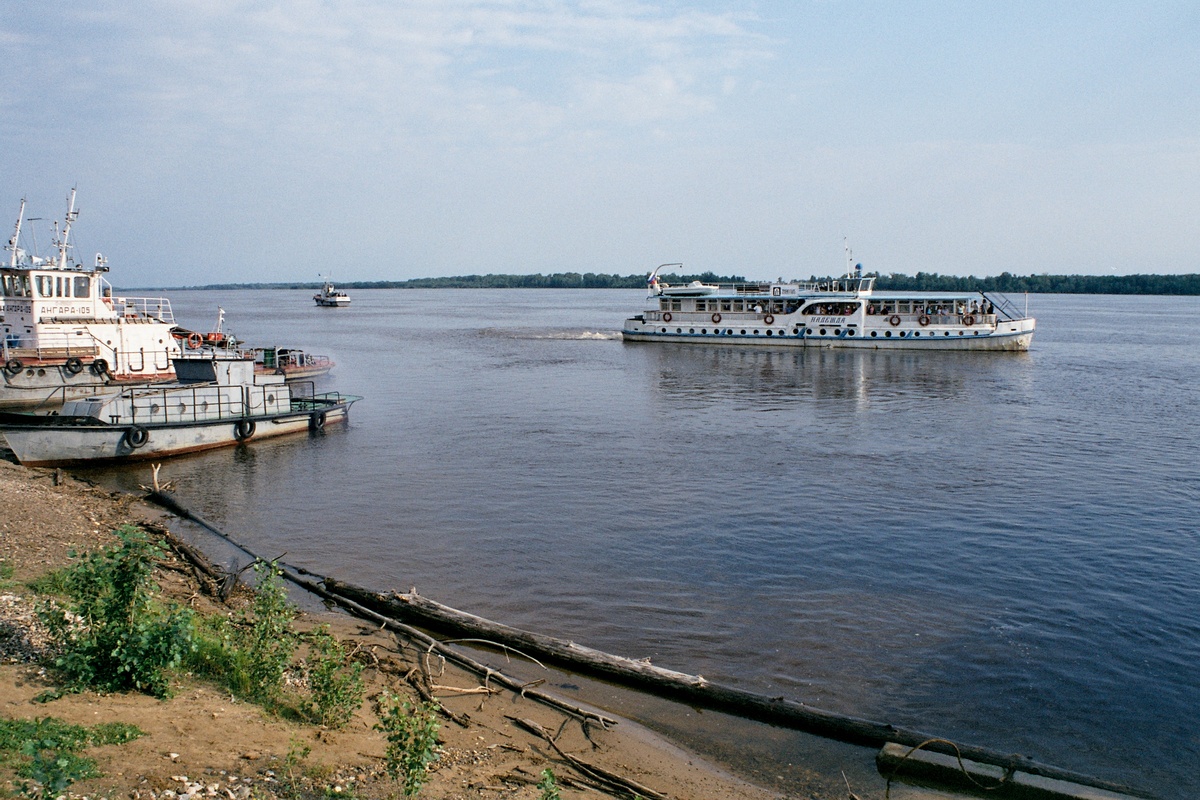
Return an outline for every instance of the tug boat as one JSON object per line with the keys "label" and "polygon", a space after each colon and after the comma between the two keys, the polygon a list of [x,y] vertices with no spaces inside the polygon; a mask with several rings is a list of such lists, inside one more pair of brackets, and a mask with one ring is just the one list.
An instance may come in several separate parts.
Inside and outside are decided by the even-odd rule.
{"label": "tug boat", "polygon": [[[173,360],[183,354],[208,347],[236,349],[242,344],[222,330],[223,312],[219,308],[216,326],[211,332],[196,332],[176,324],[169,298],[161,297],[131,297],[115,295],[105,276],[109,269],[104,255],[97,253],[90,268],[76,261],[71,254],[70,232],[78,214],[72,189],[62,226],[54,222],[53,257],[40,256],[20,247],[26,202],[22,199],[13,235],[6,245],[7,257],[0,265],[0,411],[53,406],[92,395],[106,387],[174,381]],[[307,379],[330,370],[334,364],[323,356],[286,357],[265,371],[282,373],[288,380]]]}
{"label": "tug boat", "polygon": [[149,382],[173,379],[172,359],[181,354],[184,343],[172,334],[175,324],[170,302],[167,298],[115,296],[105,276],[109,269],[104,255],[97,253],[90,268],[74,261],[69,252],[71,227],[78,215],[72,190],[62,228],[54,222],[54,257],[41,257],[19,247],[26,203],[22,199],[14,233],[6,247],[9,252],[6,264],[0,264],[0,294],[3,301],[0,348],[0,409],[54,404],[93,393],[98,387],[114,382]]}
{"label": "tug boat", "polygon": [[330,280],[326,278],[321,289],[313,298],[317,306],[328,307],[341,307],[350,305],[350,297],[346,292],[336,289]]}
{"label": "tug boat", "polygon": [[20,464],[28,466],[62,466],[139,461],[167,457],[305,431],[316,431],[347,420],[350,406],[362,397],[332,392],[318,394],[287,383],[282,375],[256,373],[254,360],[232,352],[209,347],[202,352],[176,357],[173,367],[179,379],[171,384],[129,387],[65,403],[59,412],[47,414],[0,412],[0,430]]}
{"label": "tug boat", "polygon": [[658,279],[660,270],[682,264],[663,264],[648,275],[649,308],[625,321],[622,333],[624,341],[876,349],[1024,351],[1030,347],[1037,320],[1018,311],[1008,299],[995,293],[969,292],[875,292],[874,277],[864,277],[860,263],[841,278],[824,281],[717,284],[692,283],[682,287],[667,286]]}

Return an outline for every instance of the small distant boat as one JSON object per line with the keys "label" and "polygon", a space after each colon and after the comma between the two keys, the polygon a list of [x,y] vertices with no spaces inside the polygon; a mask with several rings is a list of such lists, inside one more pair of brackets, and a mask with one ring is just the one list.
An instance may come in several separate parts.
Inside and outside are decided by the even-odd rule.
{"label": "small distant boat", "polygon": [[19,462],[28,466],[61,466],[156,459],[304,431],[320,431],[328,425],[346,422],[351,404],[362,398],[350,395],[294,391],[282,376],[256,373],[254,361],[232,352],[209,348],[205,352],[177,357],[173,365],[179,381],[169,384],[133,387],[66,403],[59,412],[48,415],[9,412],[0,414],[0,430]]}
{"label": "small distant boat", "polygon": [[350,303],[350,297],[346,292],[336,289],[330,280],[326,278],[321,289],[313,298],[317,306],[328,307],[337,307],[348,306]]}

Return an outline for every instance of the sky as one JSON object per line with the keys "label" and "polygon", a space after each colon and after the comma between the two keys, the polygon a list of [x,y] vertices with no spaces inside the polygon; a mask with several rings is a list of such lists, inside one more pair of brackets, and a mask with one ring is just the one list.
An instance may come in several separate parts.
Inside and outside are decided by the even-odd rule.
{"label": "sky", "polygon": [[[644,273],[665,262],[684,262],[685,270],[766,278],[840,274],[846,267],[845,242],[868,271],[959,275],[1200,273],[1200,3],[1184,2],[745,0],[249,0],[88,0],[64,3],[0,0],[0,219],[10,232],[23,196],[30,216],[61,220],[70,188],[78,188],[75,256],[86,263],[103,251],[115,286],[185,286],[217,283],[387,280],[485,273]],[[44,250],[51,237],[45,220],[31,227]]]}

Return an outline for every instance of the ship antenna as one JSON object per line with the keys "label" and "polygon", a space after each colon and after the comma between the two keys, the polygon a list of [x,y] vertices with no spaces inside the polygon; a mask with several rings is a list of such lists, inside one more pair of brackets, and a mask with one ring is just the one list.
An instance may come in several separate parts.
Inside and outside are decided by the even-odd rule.
{"label": "ship antenna", "polygon": [[852,265],[853,263],[852,251],[848,244],[848,237],[844,237],[844,246],[846,257],[846,274],[849,278],[854,272]]}
{"label": "ship antenna", "polygon": [[26,199],[22,198],[17,222],[16,223],[14,233],[8,244],[7,249],[11,250],[10,267],[13,268],[17,267],[18,250],[19,238],[23,220],[23,215],[26,205]]}

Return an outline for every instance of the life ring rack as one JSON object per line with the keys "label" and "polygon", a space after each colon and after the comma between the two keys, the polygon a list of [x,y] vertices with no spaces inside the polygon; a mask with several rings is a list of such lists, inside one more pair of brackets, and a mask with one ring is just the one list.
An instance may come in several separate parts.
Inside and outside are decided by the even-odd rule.
{"label": "life ring rack", "polygon": [[894,314],[889,317],[888,321],[890,325],[894,327],[899,325],[901,322],[901,318],[898,314]]}
{"label": "life ring rack", "polygon": [[766,314],[763,319],[763,323],[766,325],[772,325],[774,322],[774,317],[770,314]]}
{"label": "life ring rack", "polygon": [[715,324],[719,324],[722,319],[721,313],[714,313],[711,317],[712,322]]}
{"label": "life ring rack", "polygon": [[664,322],[671,322],[672,318],[672,314],[669,312],[663,312],[662,318]]}
{"label": "life ring rack", "polygon": [[918,322],[922,327],[929,326],[931,319],[927,314],[923,314],[918,317]]}

